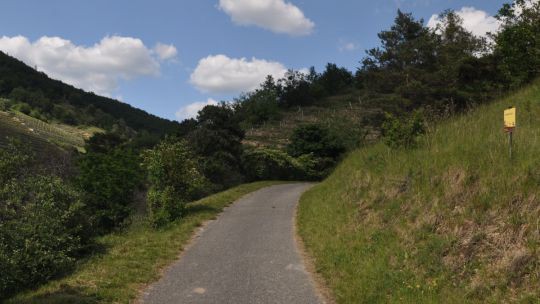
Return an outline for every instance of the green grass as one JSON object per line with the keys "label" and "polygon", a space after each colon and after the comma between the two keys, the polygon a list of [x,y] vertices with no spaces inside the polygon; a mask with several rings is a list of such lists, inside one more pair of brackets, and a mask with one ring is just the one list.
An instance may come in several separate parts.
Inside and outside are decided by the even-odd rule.
{"label": "green grass", "polygon": [[245,195],[261,188],[280,183],[278,182],[258,182],[243,185],[205,198],[190,205],[188,215],[165,229],[155,230],[140,222],[134,224],[124,232],[104,236],[97,241],[104,248],[104,252],[91,257],[86,261],[80,263],[73,273],[60,279],[54,280],[36,290],[25,292],[7,301],[7,303],[53,303],[57,304],[72,303],[128,303],[136,299],[140,292],[147,284],[157,280],[162,269],[177,259],[184,245],[188,242],[196,228],[206,221],[214,218],[221,212],[223,208]]}
{"label": "green grass", "polygon": [[[328,179],[304,194],[300,203],[298,217],[299,232],[315,262],[316,269],[325,278],[338,303],[540,303],[540,81],[504,99],[478,108],[466,114],[449,119],[430,129],[418,148],[411,150],[392,150],[381,143],[352,152]],[[512,105],[517,106],[518,124],[514,139],[514,160],[509,160],[507,136],[502,130],[503,110]]]}

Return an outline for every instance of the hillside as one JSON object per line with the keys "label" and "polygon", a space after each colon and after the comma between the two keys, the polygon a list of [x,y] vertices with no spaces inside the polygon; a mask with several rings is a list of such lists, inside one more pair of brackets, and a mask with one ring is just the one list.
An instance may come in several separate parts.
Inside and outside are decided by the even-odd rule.
{"label": "hillside", "polygon": [[318,124],[327,127],[342,138],[349,148],[354,148],[364,141],[371,142],[379,136],[380,131],[375,122],[384,116],[384,109],[379,105],[372,104],[363,98],[365,92],[353,88],[349,88],[338,94],[320,99],[308,106],[301,106],[280,109],[280,119],[267,122],[260,126],[247,129],[244,143],[252,146],[273,147],[281,148],[287,145],[294,129],[303,124]]}
{"label": "hillside", "polygon": [[[540,165],[538,158],[540,147],[540,126],[537,121],[540,114],[540,80],[534,84],[504,99],[479,107],[468,113],[448,120],[429,129],[418,148],[407,150],[393,150],[381,143],[352,152],[329,178],[302,196],[298,218],[299,232],[315,262],[316,269],[326,280],[338,303],[504,303],[508,302],[537,303],[540,296]],[[514,139],[514,159],[509,159],[507,136],[502,129],[503,109],[515,104],[518,112],[518,124]]]}
{"label": "hillside", "polygon": [[[161,135],[174,130],[178,127],[178,123],[158,117],[119,101],[89,93],[48,77],[45,73],[39,72],[20,61],[0,51],[0,97],[8,98],[18,104],[10,106],[28,108],[24,112],[38,118],[60,122],[76,126],[81,125],[92,125],[108,130],[115,128],[128,128],[138,132],[145,131],[152,134]],[[3,103],[2,107],[10,107]]]}
{"label": "hillside", "polygon": [[73,148],[83,151],[85,140],[91,137],[94,133],[103,131],[97,128],[77,128],[63,124],[53,123],[48,123],[16,111],[10,111],[6,112],[0,111],[0,147],[5,146],[9,138],[14,138],[22,140],[31,145],[34,150],[41,152],[48,150],[54,146],[66,149]]}

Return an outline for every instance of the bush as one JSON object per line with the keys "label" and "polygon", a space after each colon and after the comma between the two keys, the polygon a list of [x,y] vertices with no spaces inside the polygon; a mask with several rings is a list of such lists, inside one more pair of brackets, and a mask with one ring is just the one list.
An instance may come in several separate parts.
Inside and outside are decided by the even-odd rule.
{"label": "bush", "polygon": [[141,183],[143,176],[139,156],[132,151],[116,148],[108,152],[104,150],[101,152],[91,152],[81,157],[77,163],[79,173],[76,179],[76,183],[79,188],[84,194],[86,208],[96,233],[102,233],[107,232],[123,223],[132,211],[131,206],[135,190]]}
{"label": "bush", "polygon": [[420,112],[415,112],[410,118],[401,120],[390,114],[386,114],[386,120],[382,125],[384,140],[387,145],[392,148],[412,148],[417,146],[417,141],[419,136],[425,133],[424,120]]}
{"label": "bush", "polygon": [[85,236],[86,221],[83,212],[83,205],[78,192],[58,178],[40,175],[33,176],[17,169],[27,167],[31,158],[18,145],[11,143],[7,149],[0,150],[0,175],[1,179],[0,190],[0,265],[1,272],[0,279],[0,298],[6,297],[22,289],[45,281],[72,266],[77,255],[88,240]]}
{"label": "bush", "polygon": [[247,150],[243,159],[243,164],[246,169],[245,175],[250,181],[265,180],[317,180],[327,175],[329,171],[336,163],[330,158],[320,158],[316,157],[312,154],[305,154],[297,158],[292,157],[285,152],[280,150],[264,148]]}
{"label": "bush", "polygon": [[292,180],[300,178],[300,169],[295,159],[284,152],[280,150],[262,148],[247,150],[243,158],[243,165],[246,170],[245,174],[249,181],[266,180]]}
{"label": "bush", "polygon": [[316,157],[337,159],[345,150],[344,145],[339,138],[330,132],[330,130],[322,126],[315,124],[310,124],[308,125],[300,126],[294,130],[290,139],[290,143],[287,147],[289,154],[295,157],[307,154],[312,154]]}
{"label": "bush", "polygon": [[185,207],[186,203],[197,197],[208,183],[204,177],[200,172],[197,161],[192,153],[189,149],[185,141],[177,141],[167,138],[154,148],[143,153],[143,166],[147,172],[147,176],[150,187],[147,198],[148,202],[150,220],[154,227],[162,226],[181,217]]}

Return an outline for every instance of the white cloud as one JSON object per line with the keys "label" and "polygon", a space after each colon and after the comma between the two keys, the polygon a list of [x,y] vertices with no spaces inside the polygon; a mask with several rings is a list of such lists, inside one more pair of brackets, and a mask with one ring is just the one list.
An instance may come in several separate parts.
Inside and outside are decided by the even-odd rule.
{"label": "white cloud", "polygon": [[160,65],[157,58],[168,58],[172,53],[172,49],[166,48],[161,55],[146,47],[140,39],[130,37],[108,36],[92,46],[77,45],[70,41],[59,37],[50,37],[44,36],[33,42],[22,36],[9,37],[3,36],[0,40],[0,50],[4,51],[31,66],[37,66],[38,70],[45,72],[51,77],[60,80],[77,87],[103,95],[112,96],[121,80],[127,80],[142,76],[154,76],[159,75]]}
{"label": "white cloud", "polygon": [[295,36],[306,35],[311,34],[315,25],[312,21],[305,17],[303,12],[296,6],[284,0],[219,0],[219,8],[229,15],[235,24],[244,25],[255,25],[272,31],[278,33],[283,33]]}
{"label": "white cloud", "polygon": [[197,67],[190,76],[190,82],[202,92],[211,93],[238,93],[251,91],[257,88],[265,79],[268,75],[272,75],[276,79],[283,77],[287,69],[280,63],[253,58],[250,60],[243,58],[238,59],[225,56],[221,55],[209,56],[200,60]]}
{"label": "white cloud", "polygon": [[210,98],[205,102],[195,102],[181,108],[175,113],[176,118],[180,121],[185,120],[183,119],[195,118],[200,110],[204,108],[205,106],[210,105],[216,105],[219,103],[215,100]]}
{"label": "white cloud", "polygon": [[176,47],[172,45],[169,45],[161,43],[157,43],[153,50],[156,53],[160,60],[167,60],[174,59],[177,55],[178,53]]}
{"label": "white cloud", "polygon": [[359,49],[359,47],[356,43],[352,42],[349,42],[341,40],[338,48],[340,52],[344,52],[346,51],[350,52]]}
{"label": "white cloud", "polygon": [[[493,16],[490,16],[487,12],[470,7],[464,7],[456,12],[456,14],[463,19],[463,27],[477,36],[481,37],[485,37],[489,32],[494,33],[498,32],[502,23]],[[427,27],[434,29],[443,22],[439,15],[432,15],[428,22]]]}

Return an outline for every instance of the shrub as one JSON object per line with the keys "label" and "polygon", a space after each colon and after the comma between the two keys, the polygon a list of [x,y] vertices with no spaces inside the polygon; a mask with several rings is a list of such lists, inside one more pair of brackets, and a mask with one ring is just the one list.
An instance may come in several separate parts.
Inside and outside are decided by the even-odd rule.
{"label": "shrub", "polygon": [[243,158],[243,165],[246,170],[245,174],[249,181],[264,180],[291,180],[300,178],[300,169],[294,158],[290,156],[286,153],[280,150],[261,148],[257,149],[247,150]]}
{"label": "shrub", "polygon": [[39,175],[31,176],[19,168],[27,167],[31,158],[17,145],[11,142],[6,149],[0,150],[0,175],[1,179],[0,190],[0,299],[24,288],[33,286],[48,279],[72,266],[75,258],[88,240],[85,236],[86,222],[79,193],[72,187],[55,177]]}
{"label": "shrub", "polygon": [[116,148],[108,152],[104,151],[100,152],[91,152],[81,157],[77,163],[79,173],[76,179],[76,184],[83,193],[87,211],[94,228],[94,232],[100,233],[107,232],[123,223],[130,213],[132,209],[130,205],[133,201],[134,192],[141,183],[143,176],[140,166],[140,157],[132,151]]}
{"label": "shrub", "polygon": [[418,137],[425,133],[424,120],[420,112],[415,112],[410,118],[401,120],[390,114],[386,114],[386,119],[382,126],[384,139],[385,143],[392,148],[411,148],[416,146]]}
{"label": "shrub", "polygon": [[185,141],[177,141],[167,138],[154,148],[143,153],[143,166],[146,171],[150,189],[147,196],[148,202],[150,221],[156,227],[162,226],[182,216],[186,203],[197,197],[208,183],[204,177],[200,172],[197,160],[189,149]]}
{"label": "shrub", "polygon": [[324,158],[328,157],[336,159],[345,151],[344,145],[339,138],[330,132],[330,130],[322,126],[315,124],[310,124],[308,125],[301,126],[295,129],[290,139],[290,143],[287,147],[289,154],[295,157],[307,154],[312,154],[316,157]]}

